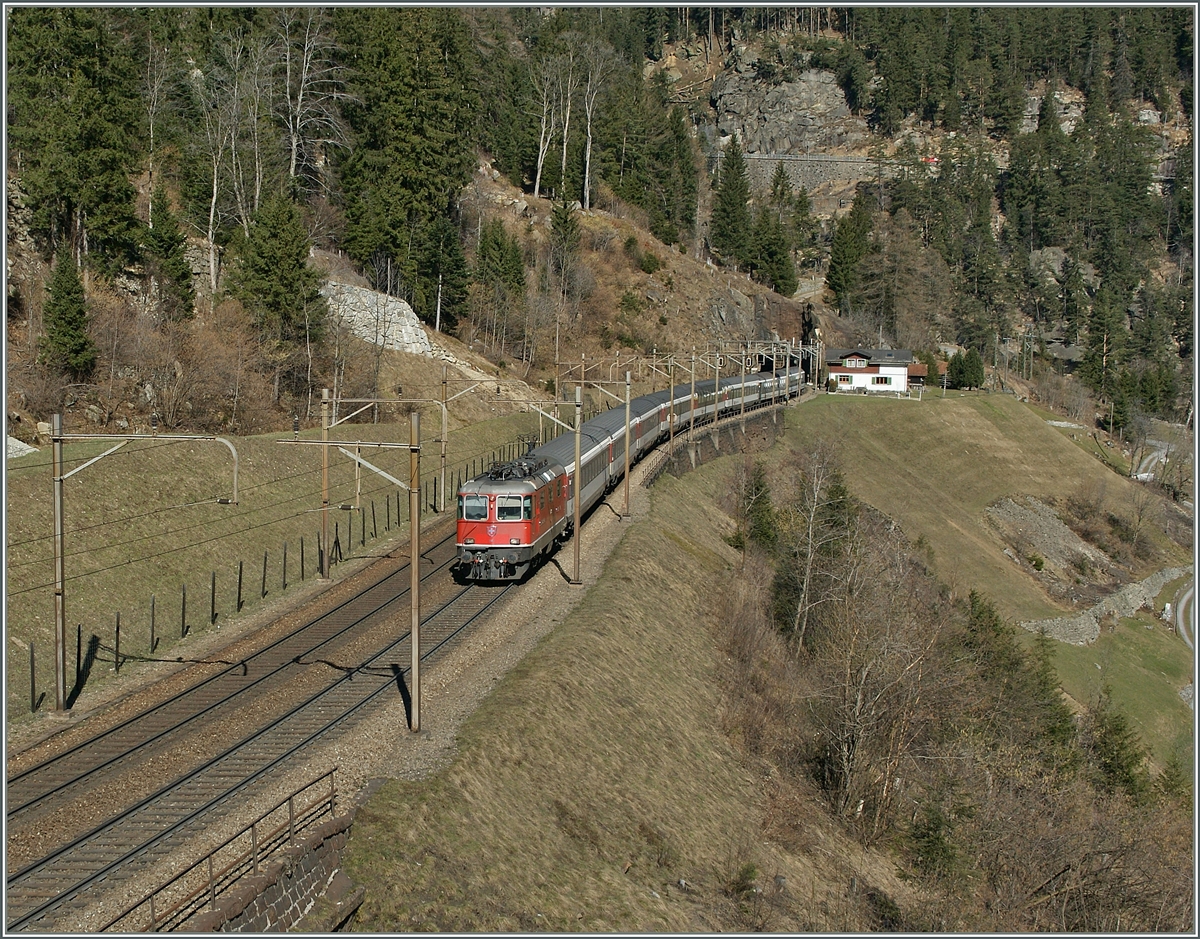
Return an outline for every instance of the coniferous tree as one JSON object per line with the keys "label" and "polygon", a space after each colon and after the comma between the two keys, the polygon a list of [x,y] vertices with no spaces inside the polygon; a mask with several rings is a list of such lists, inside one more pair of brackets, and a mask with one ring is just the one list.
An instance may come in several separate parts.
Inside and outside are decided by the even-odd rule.
{"label": "coniferous tree", "polygon": [[437,216],[422,228],[422,240],[419,246],[412,305],[422,320],[446,331],[453,330],[465,305],[469,275],[456,226],[444,216]]}
{"label": "coniferous tree", "polygon": [[841,312],[848,312],[851,307],[853,292],[859,281],[859,266],[868,249],[871,224],[870,198],[860,188],[849,214],[838,219],[831,245],[829,266],[826,276],[826,284],[833,291]]}
{"label": "coniferous tree", "polygon": [[725,261],[737,264],[747,264],[752,256],[752,226],[748,203],[750,194],[747,170],[740,146],[735,135],[725,150],[720,165],[720,178],[712,213],[711,236],[712,247]]}
{"label": "coniferous tree", "polygon": [[240,246],[229,274],[230,291],[250,312],[255,324],[265,340],[284,346],[317,340],[322,332],[325,304],[319,290],[321,278],[317,271],[307,265],[310,243],[298,209],[289,199],[281,195],[268,198],[253,219],[249,235]]}
{"label": "coniferous tree", "polygon": [[69,252],[63,250],[59,256],[52,273],[43,314],[45,333],[40,342],[41,361],[66,373],[77,381],[86,380],[93,371],[97,355],[95,346],[89,334],[85,304],[84,289],[74,261]]}
{"label": "coniferous tree", "polygon": [[963,376],[967,388],[982,388],[985,381],[985,370],[982,359],[978,351],[973,348],[968,350],[964,361]]}
{"label": "coniferous tree", "polygon": [[956,351],[951,357],[948,363],[947,374],[947,383],[951,389],[957,389],[966,388],[968,385],[966,377],[965,358],[961,351]]}
{"label": "coniferous tree", "polygon": [[785,231],[778,217],[770,207],[762,206],[756,215],[752,241],[753,258],[751,265],[756,280],[767,284],[778,293],[788,297],[795,293],[798,283]]}
{"label": "coniferous tree", "polygon": [[185,254],[186,242],[176,217],[170,210],[164,189],[160,186],[155,190],[152,202],[153,227],[145,230],[144,242],[148,264],[159,278],[163,307],[167,317],[173,319],[192,317],[195,293],[192,277],[192,271]]}

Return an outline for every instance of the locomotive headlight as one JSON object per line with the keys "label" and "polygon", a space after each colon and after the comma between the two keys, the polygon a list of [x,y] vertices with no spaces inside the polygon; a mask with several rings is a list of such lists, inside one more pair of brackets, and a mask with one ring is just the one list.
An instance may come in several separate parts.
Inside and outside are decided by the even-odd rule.
{"label": "locomotive headlight", "polygon": [[513,545],[519,545],[520,543],[520,539],[518,538],[511,538],[510,540],[510,544]]}
{"label": "locomotive headlight", "polygon": [[475,543],[475,539],[471,537],[469,537],[464,540],[465,545],[466,544],[473,544]]}

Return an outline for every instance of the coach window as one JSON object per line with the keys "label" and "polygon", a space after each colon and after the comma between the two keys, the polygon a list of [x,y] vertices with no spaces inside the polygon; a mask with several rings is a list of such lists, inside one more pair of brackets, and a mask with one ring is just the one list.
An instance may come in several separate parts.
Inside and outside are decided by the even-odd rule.
{"label": "coach window", "polygon": [[460,499],[460,519],[472,521],[482,521],[487,519],[488,509],[487,497],[483,495],[462,495]]}
{"label": "coach window", "polygon": [[497,497],[497,521],[520,521],[522,516],[522,496],[502,495]]}

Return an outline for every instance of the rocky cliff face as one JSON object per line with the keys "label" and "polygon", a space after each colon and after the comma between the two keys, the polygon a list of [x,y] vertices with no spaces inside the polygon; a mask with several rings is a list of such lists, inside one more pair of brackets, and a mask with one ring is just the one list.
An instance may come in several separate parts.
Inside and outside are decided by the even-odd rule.
{"label": "rocky cliff face", "polygon": [[745,153],[780,154],[813,154],[844,153],[866,145],[868,132],[865,120],[852,114],[832,72],[808,69],[795,80],[772,86],[757,80],[753,75],[727,71],[714,79],[711,91],[711,102],[718,116],[718,132],[725,137],[737,134]]}

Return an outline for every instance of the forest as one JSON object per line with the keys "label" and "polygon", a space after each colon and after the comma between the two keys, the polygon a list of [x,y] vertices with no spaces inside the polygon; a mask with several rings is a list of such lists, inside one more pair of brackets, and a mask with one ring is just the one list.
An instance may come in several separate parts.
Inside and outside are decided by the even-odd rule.
{"label": "forest", "polygon": [[[344,257],[374,288],[405,298],[423,320],[451,332],[504,310],[508,341],[526,367],[547,359],[539,312],[553,296],[570,304],[588,289],[572,216],[619,203],[636,211],[659,242],[750,275],[787,297],[803,272],[823,277],[834,308],[859,332],[932,356],[950,342],[993,362],[1002,339],[1036,333],[1039,369],[1054,371],[1044,343],[1052,335],[1084,350],[1077,375],[1119,427],[1147,416],[1185,418],[1192,392],[1192,10],[1185,8],[464,8],[14,8],[8,21],[9,218],[26,227],[45,274],[9,282],[10,382],[40,419],[70,396],[95,396],[96,375],[122,372],[166,390],[166,422],[246,432],[276,424],[294,402],[345,370],[344,351],[306,259],[316,250]],[[661,62],[671,49],[701,57],[710,74],[748,60],[758,82],[778,85],[811,68],[833,72],[851,110],[868,121],[880,170],[837,219],[814,217],[806,193],[777,172],[767,192],[750,189],[736,136],[724,146],[725,172],[717,178],[711,101],[673,89]],[[494,221],[466,211],[460,196],[482,156],[527,195],[554,199],[559,220],[551,249],[540,253]],[[1083,95],[1082,118],[1066,132],[1060,100],[1067,91]],[[1158,124],[1183,121],[1183,138],[1156,134],[1142,116],[1149,108]],[[1022,132],[1022,116],[1035,87],[1042,92],[1036,127]],[[200,376],[177,388],[175,362],[197,363]],[[915,127],[928,141],[919,148],[904,132]]]}

